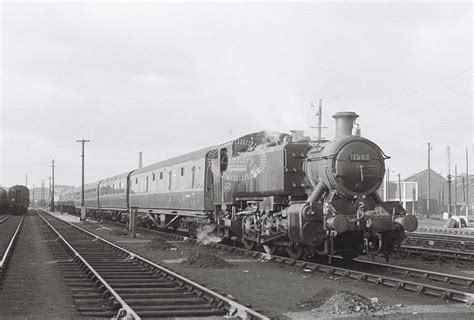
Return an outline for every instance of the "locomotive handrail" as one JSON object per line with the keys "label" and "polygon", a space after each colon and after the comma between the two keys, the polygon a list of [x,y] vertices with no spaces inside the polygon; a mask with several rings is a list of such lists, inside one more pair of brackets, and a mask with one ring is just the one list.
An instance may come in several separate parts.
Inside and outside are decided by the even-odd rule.
{"label": "locomotive handrail", "polygon": [[[117,313],[114,319],[132,319],[137,320],[142,319],[120,296],[97,272],[70,244],[45,218],[38,214],[43,221],[55,232],[62,241],[74,255],[76,257],[82,262],[104,286],[109,293],[119,302],[122,307]],[[98,237],[94,235],[95,239]]]}
{"label": "locomotive handrail", "polygon": [[136,259],[148,264],[161,271],[173,277],[191,285],[193,287],[205,293],[226,303],[229,307],[228,311],[230,316],[236,316],[245,319],[255,319],[270,320],[270,318],[234,301],[211,290],[166,268],[121,247],[86,230],[76,225],[63,221],[73,227],[118,250],[129,255],[130,259]]}
{"label": "locomotive handrail", "polygon": [[8,246],[0,262],[0,270],[4,269],[4,265],[6,262],[7,258],[9,255],[13,245],[17,238],[22,225],[24,220],[24,216],[23,215],[13,236],[10,241]]}

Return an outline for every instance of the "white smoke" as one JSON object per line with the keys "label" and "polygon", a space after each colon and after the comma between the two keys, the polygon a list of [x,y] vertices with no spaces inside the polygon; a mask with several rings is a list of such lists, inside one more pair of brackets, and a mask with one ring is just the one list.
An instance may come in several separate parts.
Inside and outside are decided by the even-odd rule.
{"label": "white smoke", "polygon": [[222,241],[222,238],[214,234],[215,226],[209,225],[204,225],[197,228],[197,243],[206,245],[210,243],[218,243]]}

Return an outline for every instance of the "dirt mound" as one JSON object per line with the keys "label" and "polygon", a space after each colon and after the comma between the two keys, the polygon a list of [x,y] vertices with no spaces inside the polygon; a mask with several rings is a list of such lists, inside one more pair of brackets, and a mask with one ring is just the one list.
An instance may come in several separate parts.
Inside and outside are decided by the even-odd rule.
{"label": "dirt mound", "polygon": [[314,309],[319,312],[326,314],[340,314],[363,313],[364,314],[390,310],[396,308],[401,307],[401,305],[394,306],[388,306],[378,301],[378,298],[373,298],[369,299],[358,294],[347,291],[336,291],[331,288],[324,288],[308,300],[299,303],[299,308],[310,310]]}
{"label": "dirt mound", "polygon": [[159,238],[156,238],[156,237],[152,239],[150,243],[147,244],[147,248],[151,249],[152,250],[159,250],[157,249],[166,250],[170,250],[173,248],[177,248],[164,240]]}
{"label": "dirt mound", "polygon": [[322,289],[316,294],[309,299],[301,302],[297,306],[301,309],[309,310],[313,309],[318,308],[326,302],[329,298],[335,294],[336,294],[336,290],[327,287]]}
{"label": "dirt mound", "polygon": [[216,269],[233,267],[233,265],[218,257],[207,253],[201,252],[199,250],[195,250],[189,257],[181,263],[184,264],[199,268]]}

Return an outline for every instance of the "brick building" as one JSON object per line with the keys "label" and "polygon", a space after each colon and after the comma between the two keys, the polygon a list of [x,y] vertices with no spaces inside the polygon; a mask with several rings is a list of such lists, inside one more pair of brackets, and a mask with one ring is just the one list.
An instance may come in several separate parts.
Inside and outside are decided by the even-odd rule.
{"label": "brick building", "polygon": [[[447,179],[430,168],[430,214],[436,214],[441,213],[447,210],[448,198],[448,186]],[[428,174],[428,168],[403,180],[406,182],[418,182],[418,200],[415,204],[415,211],[421,214],[427,214]],[[451,203],[455,203],[453,199]]]}

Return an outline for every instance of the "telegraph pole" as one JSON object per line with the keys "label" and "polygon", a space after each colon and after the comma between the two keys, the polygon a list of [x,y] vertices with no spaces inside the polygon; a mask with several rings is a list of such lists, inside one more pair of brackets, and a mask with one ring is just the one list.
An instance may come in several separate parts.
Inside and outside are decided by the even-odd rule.
{"label": "telegraph pole", "polygon": [[451,209],[452,195],[452,187],[451,182],[452,184],[451,177],[452,179],[450,168],[451,161],[450,154],[450,146],[447,146],[446,149],[447,154],[448,170],[447,181],[448,179],[448,215],[450,218],[452,214],[451,213],[452,207]]}
{"label": "telegraph pole", "polygon": [[55,167],[54,162],[54,158],[52,161],[52,166],[51,164],[52,170],[52,174],[51,191],[51,205],[50,203],[51,211],[55,212],[54,211],[55,209],[54,206],[54,192],[55,194],[54,187],[54,169]]}
{"label": "telegraph pole", "polygon": [[454,215],[457,216],[457,165],[455,165],[454,185]]}
{"label": "telegraph pole", "polygon": [[[317,128],[318,132],[317,141],[321,141],[322,137],[322,129],[328,127],[322,127],[322,99],[319,99],[319,103],[318,112],[314,115],[318,116],[318,126],[316,127],[309,127],[312,128]],[[312,109],[313,108],[315,108],[315,105],[313,101],[311,104]]]}
{"label": "telegraph pole", "polygon": [[49,190],[48,197],[49,195],[48,201],[51,202],[51,176],[48,177],[49,181]]}
{"label": "telegraph pole", "polygon": [[45,206],[44,205],[45,200],[44,197],[44,189],[45,183],[43,179],[41,182],[42,187],[41,192],[41,207]]}
{"label": "telegraph pole", "polygon": [[33,190],[32,195],[32,199],[33,207],[35,207],[35,194],[34,196],[35,190],[35,186],[33,183],[33,187],[32,192]]}
{"label": "telegraph pole", "polygon": [[78,142],[82,143],[82,156],[81,154],[82,160],[82,179],[81,198],[81,220],[84,221],[85,221],[86,217],[86,209],[84,203],[84,157],[85,159],[84,150],[84,144],[91,141],[89,140],[81,139],[83,140],[76,140],[76,142]]}
{"label": "telegraph pole", "polygon": [[466,149],[466,219],[468,219],[469,213],[469,176],[468,155],[468,149]]}
{"label": "telegraph pole", "polygon": [[428,142],[428,168],[427,177],[428,181],[427,186],[427,218],[430,218],[430,197],[431,193],[430,168],[430,151],[432,150],[430,142]]}

